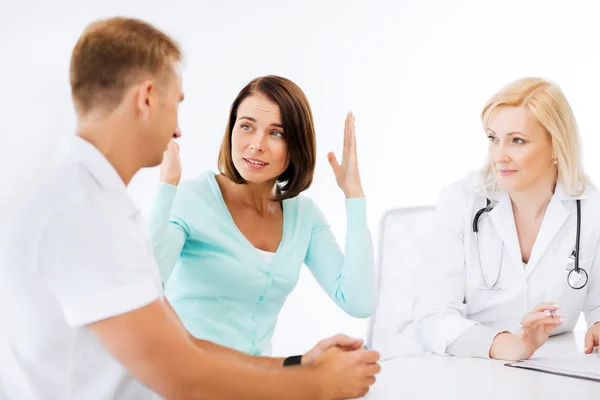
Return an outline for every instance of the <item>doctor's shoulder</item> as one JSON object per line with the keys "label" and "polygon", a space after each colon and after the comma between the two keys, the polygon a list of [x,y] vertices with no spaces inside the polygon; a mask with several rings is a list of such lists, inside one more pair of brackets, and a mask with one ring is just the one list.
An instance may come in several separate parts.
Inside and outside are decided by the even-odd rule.
{"label": "doctor's shoulder", "polygon": [[[589,260],[596,251],[600,242],[600,191],[592,185],[587,185],[581,197],[582,198],[581,205],[581,232],[582,238],[587,238],[582,240],[590,243],[591,247],[586,250],[586,246],[582,244],[582,257]],[[571,210],[575,209],[575,205],[571,205]]]}
{"label": "doctor's shoulder", "polygon": [[447,185],[443,186],[439,193],[437,205],[439,207],[447,207],[451,205],[455,208],[459,207],[465,212],[471,209],[474,203],[479,199],[485,199],[487,196],[481,172],[477,171],[471,173],[456,181]]}
{"label": "doctor's shoulder", "polygon": [[587,214],[585,218],[593,220],[596,225],[597,223],[600,229],[600,191],[596,187],[587,185],[582,195],[585,201],[585,204],[582,208],[586,214]]}

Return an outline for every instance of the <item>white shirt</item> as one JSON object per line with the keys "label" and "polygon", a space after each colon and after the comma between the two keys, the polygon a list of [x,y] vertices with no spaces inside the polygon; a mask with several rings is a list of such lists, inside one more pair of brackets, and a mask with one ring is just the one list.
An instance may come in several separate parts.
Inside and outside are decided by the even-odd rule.
{"label": "white shirt", "polygon": [[271,264],[275,255],[275,253],[273,252],[268,252],[257,248],[257,250],[263,259],[267,264]]}
{"label": "white shirt", "polygon": [[[510,197],[505,191],[489,194],[494,209],[481,215],[478,234],[480,265],[473,228],[473,219],[478,210],[486,206],[486,195],[482,192],[479,174],[474,174],[442,190],[436,207],[435,224],[429,243],[429,249],[424,255],[417,274],[414,313],[417,336],[425,349],[435,353],[487,357],[493,338],[504,329],[516,333],[521,319],[540,302],[556,303],[559,307],[558,315],[568,319],[563,325],[555,330],[554,334],[573,330],[580,313],[584,311],[589,327],[600,320],[600,194],[596,189],[588,188],[577,199],[569,196],[559,183],[546,211],[527,264],[523,265]],[[568,285],[566,270],[570,256],[575,246],[577,214],[575,199],[581,200],[580,267],[585,269],[589,275],[589,282],[582,290],[574,290]],[[494,283],[500,271],[496,290],[485,289],[481,271],[488,285]]]}
{"label": "white shirt", "polygon": [[134,310],[162,298],[162,288],[157,265],[154,259],[146,226],[137,207],[128,196],[125,185],[113,167],[95,147],[79,137],[75,137],[69,152],[48,175],[41,186],[23,204],[8,232],[8,239],[0,253],[0,332],[0,399],[99,399],[146,399],[155,397],[152,391],[131,376],[101,344],[85,325]]}

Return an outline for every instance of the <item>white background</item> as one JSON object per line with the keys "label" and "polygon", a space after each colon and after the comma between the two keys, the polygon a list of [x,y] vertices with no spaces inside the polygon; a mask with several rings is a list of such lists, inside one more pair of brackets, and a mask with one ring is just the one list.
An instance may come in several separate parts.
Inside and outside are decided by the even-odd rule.
{"label": "white background", "polygon": [[[307,94],[315,116],[319,155],[314,184],[307,194],[314,198],[327,216],[340,242],[344,240],[345,220],[342,192],[337,188],[325,155],[330,149],[340,154],[344,114],[351,109],[356,116],[360,166],[368,203],[369,223],[376,244],[379,218],[389,208],[433,203],[440,188],[483,164],[487,143],[479,122],[479,113],[486,100],[501,86],[518,77],[536,75],[558,81],[576,112],[583,139],[588,173],[594,178],[600,176],[599,139],[597,121],[600,86],[600,14],[595,1],[534,0],[474,1],[415,0],[409,1],[190,1],[18,1],[0,0],[0,108],[2,127],[0,131],[0,225],[60,148],[62,139],[73,134],[75,126],[68,82],[69,53],[86,24],[97,18],[116,15],[134,16],[152,22],[175,37],[183,45],[187,60],[184,75],[185,103],[181,106],[182,154],[185,178],[214,168],[231,101],[246,83],[259,75],[278,74],[294,80]],[[299,353],[324,336],[341,331],[364,338],[367,321],[348,318],[325,296],[306,270],[283,310],[274,341],[274,354]],[[158,175],[157,168],[140,172],[130,186],[131,194],[144,210],[151,204]]]}

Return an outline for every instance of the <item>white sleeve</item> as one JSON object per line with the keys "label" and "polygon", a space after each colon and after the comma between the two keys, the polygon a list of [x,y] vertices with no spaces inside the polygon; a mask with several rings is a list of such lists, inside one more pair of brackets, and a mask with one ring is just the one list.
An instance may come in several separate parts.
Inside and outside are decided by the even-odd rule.
{"label": "white sleeve", "polygon": [[119,215],[108,204],[96,203],[91,206],[87,204],[75,204],[55,215],[49,220],[40,237],[37,267],[39,275],[55,296],[63,311],[66,321],[71,326],[80,326],[128,312],[144,306],[162,297],[160,281],[156,281],[157,273],[148,238],[141,234],[136,223],[123,214]]}
{"label": "white sleeve", "polygon": [[[466,203],[463,193],[451,187],[441,191],[436,208],[434,228],[428,241],[430,247],[424,254],[415,277],[415,296],[413,306],[413,314],[417,336],[425,350],[440,354],[446,354],[448,346],[456,341],[467,330],[479,323],[467,319],[465,299],[466,288],[465,241],[465,215],[470,214],[466,208]],[[485,357],[484,351],[472,349],[481,356]],[[489,331],[485,337],[492,337],[493,332]]]}
{"label": "white sleeve", "polygon": [[452,343],[447,346],[446,351],[448,354],[459,357],[480,358],[490,358],[489,352],[495,338],[500,332],[496,329],[480,325],[473,325],[467,329]]}
{"label": "white sleeve", "polygon": [[585,300],[582,311],[584,312],[588,328],[600,321],[600,243],[597,247],[592,265],[589,271],[587,271],[589,275],[588,280],[588,286]]}

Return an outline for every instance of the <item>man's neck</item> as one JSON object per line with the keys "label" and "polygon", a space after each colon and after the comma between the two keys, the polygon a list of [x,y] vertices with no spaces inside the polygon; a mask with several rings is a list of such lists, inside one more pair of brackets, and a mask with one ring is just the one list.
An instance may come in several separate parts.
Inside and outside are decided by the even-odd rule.
{"label": "man's neck", "polygon": [[133,177],[143,166],[135,151],[136,147],[131,143],[130,136],[127,131],[127,125],[119,122],[110,118],[93,118],[89,116],[78,121],[77,135],[95,146],[111,164],[119,175],[123,182],[128,185]]}

